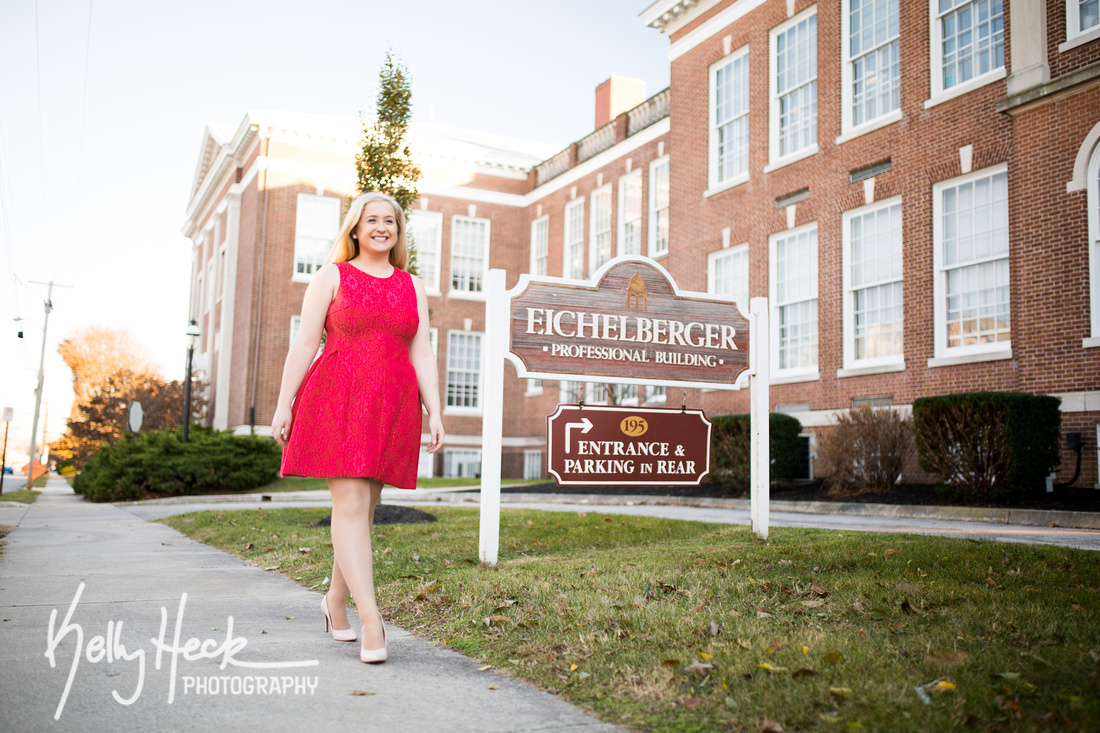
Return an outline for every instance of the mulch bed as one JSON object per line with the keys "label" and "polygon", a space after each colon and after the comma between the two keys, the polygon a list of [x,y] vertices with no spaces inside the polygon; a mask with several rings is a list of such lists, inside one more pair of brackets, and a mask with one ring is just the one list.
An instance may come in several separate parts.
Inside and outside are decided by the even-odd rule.
{"label": "mulch bed", "polygon": [[[774,501],[798,501],[847,502],[912,505],[949,506],[1007,506],[993,502],[967,502],[939,493],[933,485],[902,484],[887,492],[873,492],[856,495],[846,494],[832,494],[819,482],[771,487],[770,498]],[[704,483],[699,486],[613,486],[601,485],[579,486],[560,486],[549,482],[535,485],[512,485],[501,487],[504,493],[639,495],[670,499],[710,497],[733,498],[748,498],[748,493],[730,495],[715,485]],[[1050,493],[1039,492],[1013,504],[1014,508],[1100,512],[1100,490],[1075,487]]]}

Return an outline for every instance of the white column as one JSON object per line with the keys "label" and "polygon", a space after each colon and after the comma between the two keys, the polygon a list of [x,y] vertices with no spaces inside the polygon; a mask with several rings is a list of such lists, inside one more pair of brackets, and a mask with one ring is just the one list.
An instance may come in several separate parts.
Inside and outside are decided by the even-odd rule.
{"label": "white column", "polygon": [[1046,0],[1010,0],[1009,9],[1010,58],[1007,66],[1012,70],[1007,80],[1007,93],[1011,95],[1019,93],[1034,86],[1047,82],[1050,78],[1047,50]]}
{"label": "white column", "polygon": [[750,379],[750,420],[751,424],[750,441],[750,503],[753,538],[759,541],[766,541],[768,537],[770,489],[770,461],[769,388],[770,372],[769,315],[767,298],[757,297],[751,299],[752,329],[750,333],[750,358],[752,366],[752,375]]}
{"label": "white column", "polygon": [[479,557],[483,564],[493,566],[497,564],[499,545],[501,465],[503,422],[503,401],[505,348],[508,335],[509,298],[505,295],[505,270],[491,268],[486,279],[485,341],[483,384],[482,421],[483,426],[479,550]]}

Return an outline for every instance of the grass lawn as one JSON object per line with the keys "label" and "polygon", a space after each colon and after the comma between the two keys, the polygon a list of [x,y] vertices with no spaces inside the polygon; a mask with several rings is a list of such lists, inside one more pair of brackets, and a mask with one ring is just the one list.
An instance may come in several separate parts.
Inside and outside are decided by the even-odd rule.
{"label": "grass lawn", "polygon": [[[638,731],[761,731],[773,721],[787,731],[1097,730],[1100,710],[1100,556],[1086,551],[917,536],[775,528],[767,545],[754,545],[747,527],[634,517],[503,509],[499,568],[492,571],[477,565],[478,510],[431,506],[438,523],[377,526],[374,553],[379,604],[389,621],[559,695],[610,722]],[[282,509],[192,513],[161,520],[182,532],[320,590],[332,566],[328,529],[312,527],[329,509]]]}
{"label": "grass lawn", "polygon": [[[253,490],[248,493],[269,493],[295,491],[328,490],[326,479],[298,477],[282,477],[266,485]],[[419,478],[417,482],[418,488],[426,489],[458,487],[480,487],[481,479],[473,478],[467,479],[445,478]],[[533,483],[522,479],[503,479],[501,483],[507,485],[529,483]]]}
{"label": "grass lawn", "polygon": [[40,494],[40,491],[23,489],[11,491],[5,490],[0,496],[0,500],[31,504],[35,502]]}

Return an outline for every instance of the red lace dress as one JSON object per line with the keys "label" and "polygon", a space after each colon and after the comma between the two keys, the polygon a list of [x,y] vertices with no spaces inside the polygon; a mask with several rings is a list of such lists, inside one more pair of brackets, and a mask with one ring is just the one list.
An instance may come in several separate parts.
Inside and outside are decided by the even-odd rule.
{"label": "red lace dress", "polygon": [[348,262],[337,263],[341,282],[324,321],[327,337],[322,355],[309,367],[293,404],[291,434],[282,456],[282,475],[288,476],[373,478],[398,488],[415,489],[421,430],[421,406],[415,372],[409,357],[409,347],[419,325],[416,294],[410,275],[397,268],[387,279],[371,276]]}

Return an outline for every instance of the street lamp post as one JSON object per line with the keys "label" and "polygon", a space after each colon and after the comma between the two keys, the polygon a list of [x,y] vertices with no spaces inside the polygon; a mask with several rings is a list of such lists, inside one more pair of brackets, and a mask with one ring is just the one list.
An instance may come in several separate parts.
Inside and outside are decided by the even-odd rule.
{"label": "street lamp post", "polygon": [[192,373],[193,363],[193,356],[195,343],[195,339],[199,336],[200,332],[195,320],[191,320],[186,331],[189,341],[187,355],[185,385],[184,406],[182,436],[182,442],[186,444],[188,440],[191,409]]}

